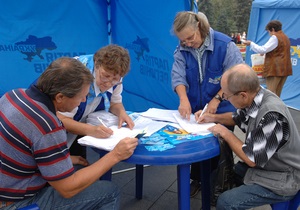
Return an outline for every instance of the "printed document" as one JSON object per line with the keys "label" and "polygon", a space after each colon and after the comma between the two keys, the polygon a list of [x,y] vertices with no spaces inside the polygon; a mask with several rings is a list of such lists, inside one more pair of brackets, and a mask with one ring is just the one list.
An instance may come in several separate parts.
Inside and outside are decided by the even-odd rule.
{"label": "printed document", "polygon": [[202,123],[200,124],[196,122],[195,117],[193,114],[190,117],[190,121],[189,121],[186,119],[181,117],[179,113],[173,113],[174,117],[177,121],[180,126],[186,131],[190,133],[192,133],[202,135],[206,135],[211,133],[211,132],[207,130],[209,128],[215,125],[215,123]]}
{"label": "printed document", "polygon": [[134,120],[135,125],[132,131],[131,129],[124,127],[120,127],[122,128],[118,129],[117,125],[109,126],[113,131],[113,135],[108,138],[97,138],[89,136],[85,136],[79,139],[78,143],[85,146],[90,146],[109,151],[111,151],[120,140],[126,137],[134,137],[140,133],[147,133],[143,136],[149,136],[159,130],[163,127],[167,125],[167,123],[166,122],[162,122],[154,121],[150,119],[140,116]]}
{"label": "printed document", "polygon": [[141,132],[143,132],[141,130],[137,129],[130,130],[129,128],[121,127],[119,130],[117,126],[112,126],[110,127],[113,131],[113,135],[108,138],[97,138],[89,136],[85,136],[79,139],[78,138],[78,143],[81,145],[94,147],[105,150],[110,151],[118,144],[120,140],[126,137],[134,137]]}

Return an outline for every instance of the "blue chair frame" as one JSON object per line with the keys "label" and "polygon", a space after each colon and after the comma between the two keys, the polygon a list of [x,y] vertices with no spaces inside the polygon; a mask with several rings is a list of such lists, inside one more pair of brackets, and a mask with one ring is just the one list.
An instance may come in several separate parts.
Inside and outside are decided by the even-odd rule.
{"label": "blue chair frame", "polygon": [[272,204],[271,203],[272,210],[297,210],[297,209],[300,205],[300,191],[298,191],[298,192],[293,199],[289,201],[283,202]]}
{"label": "blue chair frame", "polygon": [[40,210],[40,209],[37,204],[32,204],[30,205],[22,208],[16,209],[19,210]]}

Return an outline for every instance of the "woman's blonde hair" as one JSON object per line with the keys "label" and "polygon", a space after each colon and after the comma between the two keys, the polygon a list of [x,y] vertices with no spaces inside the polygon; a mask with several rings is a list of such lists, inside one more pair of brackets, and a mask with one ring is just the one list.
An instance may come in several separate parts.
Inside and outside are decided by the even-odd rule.
{"label": "woman's blonde hair", "polygon": [[207,19],[208,18],[204,18],[203,15],[188,11],[183,11],[185,12],[180,12],[176,14],[173,24],[173,31],[175,34],[175,35],[183,30],[184,28],[189,27],[190,27],[196,30],[198,29],[200,33],[202,39],[205,39],[206,37],[209,33],[210,25]]}

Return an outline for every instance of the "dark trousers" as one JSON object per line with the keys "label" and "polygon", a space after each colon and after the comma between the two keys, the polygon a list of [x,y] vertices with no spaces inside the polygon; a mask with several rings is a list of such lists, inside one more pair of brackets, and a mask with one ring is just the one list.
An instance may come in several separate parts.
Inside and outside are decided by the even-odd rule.
{"label": "dark trousers", "polygon": [[83,157],[84,158],[88,157],[86,155],[86,147],[79,144],[77,140],[83,136],[77,136],[77,137],[69,149],[70,153],[70,155],[79,156]]}

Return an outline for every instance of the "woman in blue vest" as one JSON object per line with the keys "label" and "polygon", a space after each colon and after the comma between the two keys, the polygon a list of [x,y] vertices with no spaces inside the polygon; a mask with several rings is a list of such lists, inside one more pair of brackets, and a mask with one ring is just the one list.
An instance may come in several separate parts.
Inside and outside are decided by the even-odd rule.
{"label": "woman in blue vest", "polygon": [[[180,103],[178,109],[182,117],[189,119],[191,114],[199,110],[203,110],[204,106],[207,104],[206,112],[213,113],[222,113],[236,110],[229,102],[221,100],[222,92],[220,85],[220,80],[223,72],[232,66],[239,63],[243,63],[242,55],[237,47],[230,37],[222,33],[212,30],[206,17],[203,13],[196,13],[184,11],[177,13],[173,23],[173,31],[180,41],[180,45],[176,49],[174,55],[174,61],[172,69],[172,87],[179,97]],[[191,169],[191,197],[195,196],[200,189],[200,185],[199,181],[200,175],[200,167],[199,163],[194,163]],[[212,170],[217,166],[218,158],[212,161]]]}
{"label": "woman in blue vest", "polygon": [[84,157],[86,156],[85,152],[85,148],[80,146],[75,139],[79,137],[88,135],[99,138],[107,138],[112,135],[113,131],[104,125],[97,126],[86,123],[86,119],[90,113],[101,110],[105,110],[110,112],[118,117],[118,125],[120,128],[123,123],[127,123],[127,125],[131,130],[134,126],[132,119],[128,116],[122,103],[122,98],[121,94],[123,89],[122,82],[123,77],[129,72],[130,64],[130,57],[128,51],[124,48],[120,46],[112,44],[101,48],[94,54],[80,56],[75,58],[84,64],[90,70],[94,77],[94,82],[91,84],[90,89],[85,102],[82,102],[79,107],[75,108],[72,112],[64,113],[58,113],[59,117],[68,131],[68,146],[72,155],[80,155]]}

